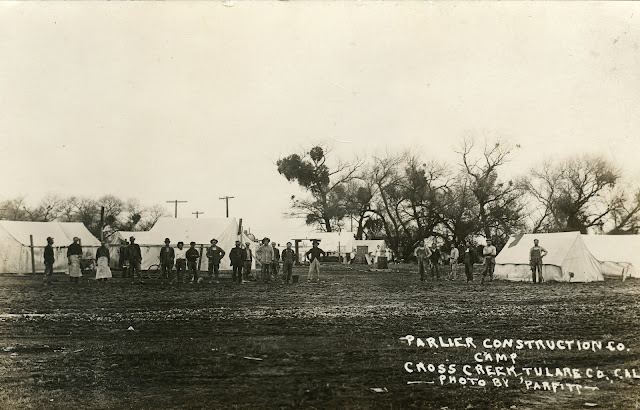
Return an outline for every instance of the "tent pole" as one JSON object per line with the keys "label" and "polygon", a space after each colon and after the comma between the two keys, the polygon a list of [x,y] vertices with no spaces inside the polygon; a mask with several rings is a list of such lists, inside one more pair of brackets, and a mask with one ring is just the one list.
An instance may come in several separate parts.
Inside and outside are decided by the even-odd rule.
{"label": "tent pole", "polygon": [[35,265],[34,248],[33,235],[30,235],[30,249],[31,255],[32,273],[36,274],[35,273],[36,271],[35,269]]}

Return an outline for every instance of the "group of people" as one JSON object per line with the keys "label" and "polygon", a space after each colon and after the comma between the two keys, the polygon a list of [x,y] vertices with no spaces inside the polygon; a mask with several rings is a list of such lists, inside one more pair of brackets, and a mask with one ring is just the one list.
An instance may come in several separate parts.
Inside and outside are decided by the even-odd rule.
{"label": "group of people", "polygon": [[[280,263],[282,262],[282,277],[285,283],[293,282],[293,266],[299,260],[289,241],[281,252],[274,241],[272,244],[269,238],[264,238],[254,253],[249,242],[242,244],[239,240],[235,242],[235,247],[230,250],[228,256],[232,270],[232,282],[241,284],[253,280],[264,282],[269,282],[278,278]],[[205,279],[199,276],[198,261],[202,256],[196,247],[196,242],[189,243],[189,248],[185,249],[184,242],[180,241],[175,248],[171,246],[171,238],[165,238],[165,245],[160,249],[161,282],[176,283],[202,283]],[[135,237],[131,237],[122,247],[120,264],[123,269],[123,276],[134,280],[137,275],[140,281],[140,266],[142,259],[139,245],[135,243]],[[218,283],[220,263],[227,254],[223,249],[219,247],[217,239],[211,239],[211,246],[207,248],[205,254],[208,260],[208,281]],[[309,276],[310,281],[319,280],[320,260],[326,254],[318,246],[318,242],[314,242],[314,246],[304,256],[310,261]],[[261,275],[252,276],[252,267],[254,259],[260,265]]]}
{"label": "group of people", "polygon": [[[74,283],[78,283],[81,276],[82,278],[82,259],[83,253],[80,238],[74,237],[72,242],[67,249],[67,256],[70,282]],[[110,258],[109,250],[106,245],[105,241],[101,241],[101,245],[96,251],[95,261],[96,263],[96,280],[103,282],[112,277],[112,273],[109,266]],[[45,271],[44,284],[50,286],[53,274],[55,259],[55,254],[53,246],[55,238],[47,237],[47,244],[44,249],[44,256]]]}
{"label": "group of people", "polygon": [[[466,282],[473,281],[473,269],[474,259],[471,251],[471,247],[467,246],[463,247],[463,254],[461,259],[459,249],[452,245],[448,254],[441,252],[439,248],[435,245],[430,248],[422,240],[416,248],[414,253],[417,258],[420,280],[424,281],[427,267],[430,267],[430,273],[431,279],[440,279],[440,267],[441,263],[449,266],[447,280],[457,280],[456,267],[461,260],[465,270]],[[539,240],[534,238],[534,245],[530,250],[529,260],[532,273],[532,283],[543,282],[542,269],[542,261],[544,256],[548,253],[544,248],[539,245]],[[481,284],[488,277],[489,282],[493,280],[493,275],[495,267],[495,259],[497,255],[497,249],[493,244],[491,239],[487,239],[486,244],[482,249],[482,255],[484,267],[481,274]]]}

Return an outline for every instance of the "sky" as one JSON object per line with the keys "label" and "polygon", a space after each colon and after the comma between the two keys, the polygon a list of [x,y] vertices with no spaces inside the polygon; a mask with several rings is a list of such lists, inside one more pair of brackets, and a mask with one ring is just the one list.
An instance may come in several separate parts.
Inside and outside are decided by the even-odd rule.
{"label": "sky", "polygon": [[235,196],[230,202],[230,216],[243,219],[254,233],[285,239],[292,231],[304,229],[302,221],[285,217],[292,195],[301,196],[301,190],[277,173],[276,160],[290,154],[302,152],[320,141],[332,144],[332,154],[343,159],[409,148],[429,158],[456,163],[455,148],[465,134],[500,138],[522,146],[504,171],[506,176],[522,174],[545,158],[559,158],[576,153],[600,153],[615,161],[631,184],[640,179],[640,5],[636,3],[521,2],[489,3],[316,2],[156,2],[126,3],[98,2],[0,3],[0,200],[22,195],[33,204],[46,194],[135,197],[145,205],[164,204],[172,215],[174,206],[164,201],[176,199],[189,201],[179,205],[179,217],[194,217],[191,212],[204,211],[203,217],[224,217],[225,205],[219,196]]}

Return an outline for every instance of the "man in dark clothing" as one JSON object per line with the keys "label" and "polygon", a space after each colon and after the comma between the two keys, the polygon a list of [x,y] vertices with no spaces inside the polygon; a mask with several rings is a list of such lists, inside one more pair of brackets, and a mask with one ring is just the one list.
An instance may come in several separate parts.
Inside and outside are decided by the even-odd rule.
{"label": "man in dark clothing", "polygon": [[55,260],[54,251],[52,246],[54,242],[53,237],[47,237],[47,244],[44,250],[44,258],[45,268],[44,272],[45,274],[45,278],[44,282],[46,286],[51,284],[51,279],[53,275],[53,267]]}
{"label": "man in dark clothing", "polygon": [[434,244],[430,258],[431,264],[431,274],[432,280],[435,272],[437,279],[441,279],[440,278],[439,266],[441,257],[441,253],[440,249],[436,246]]}
{"label": "man in dark clothing", "polygon": [[190,283],[192,284],[195,282],[200,283],[201,281],[198,274],[197,261],[200,256],[199,251],[195,248],[196,242],[190,242],[190,248],[186,251],[186,255],[188,270],[191,274],[191,279]]}
{"label": "man in dark clothing", "polygon": [[120,247],[119,258],[119,267],[122,268],[122,278],[126,278],[130,276],[130,267],[129,263],[128,252],[129,242],[125,239],[122,243]]}
{"label": "man in dark clothing", "polygon": [[135,243],[135,237],[131,236],[130,239],[130,243],[128,247],[127,253],[130,266],[130,277],[132,280],[132,284],[135,280],[136,273],[140,282],[143,282],[141,274],[141,263],[142,259],[141,250],[139,245]]}
{"label": "man in dark clothing", "polygon": [[165,242],[165,246],[161,248],[160,253],[160,262],[162,273],[162,282],[171,280],[173,265],[174,265],[175,255],[174,249],[170,245],[170,239],[166,237]]}
{"label": "man in dark clothing", "polygon": [[271,270],[273,279],[277,279],[277,275],[279,270],[280,250],[276,247],[278,245],[274,242],[272,242],[273,252],[274,256],[272,264],[272,268]]}
{"label": "man in dark clothing", "polygon": [[292,244],[291,242],[287,242],[286,247],[287,248],[282,251],[281,256],[283,264],[283,273],[284,279],[287,284],[291,282],[290,281],[292,276],[292,272],[294,264],[297,259],[297,255],[296,255],[294,250],[291,248]]}
{"label": "man in dark clothing", "polygon": [[310,250],[305,253],[305,258],[309,259],[310,263],[308,278],[308,282],[311,282],[315,273],[316,281],[319,282],[320,264],[320,258],[326,255],[324,251],[318,247],[318,241],[313,241],[313,246]]}
{"label": "man in dark clothing", "polygon": [[235,247],[229,252],[229,258],[231,262],[232,270],[232,279],[234,283],[242,283],[242,272],[244,264],[246,257],[246,250],[241,247],[241,241],[235,241]]}
{"label": "man in dark clothing", "polygon": [[250,248],[250,242],[246,242],[245,247],[246,255],[244,265],[244,270],[243,274],[244,276],[244,280],[250,280],[250,277],[252,268],[253,252]]}
{"label": "man in dark clothing", "polygon": [[216,280],[218,279],[219,271],[219,266],[220,262],[225,255],[225,251],[218,247],[217,246],[218,241],[215,239],[210,240],[211,246],[207,249],[208,267],[209,279],[212,280],[214,275]]}
{"label": "man in dark clothing", "polygon": [[465,273],[467,282],[472,281],[473,281],[473,265],[474,257],[472,253],[471,247],[467,246],[463,254],[463,261],[465,268]]}

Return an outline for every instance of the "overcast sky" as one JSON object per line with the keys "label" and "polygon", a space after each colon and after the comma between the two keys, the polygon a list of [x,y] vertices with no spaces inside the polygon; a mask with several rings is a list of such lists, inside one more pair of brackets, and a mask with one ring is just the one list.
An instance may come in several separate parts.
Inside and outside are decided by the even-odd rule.
{"label": "overcast sky", "polygon": [[282,217],[297,189],[276,172],[275,160],[319,141],[333,141],[334,153],[345,159],[382,150],[413,147],[431,158],[454,162],[454,149],[461,136],[471,134],[503,137],[523,146],[507,172],[522,173],[546,156],[560,157],[576,152],[600,152],[614,160],[631,180],[640,177],[640,5],[629,3],[362,3],[286,2],[232,3],[109,3],[105,2],[5,3],[0,4],[0,200],[24,194],[33,204],[48,192],[72,195],[136,197],[148,205],[175,199],[190,201],[179,208],[180,216],[191,217],[191,211],[205,211],[205,217],[224,216],[224,195],[231,195],[231,216],[242,217],[257,234],[276,236],[302,224]]}

